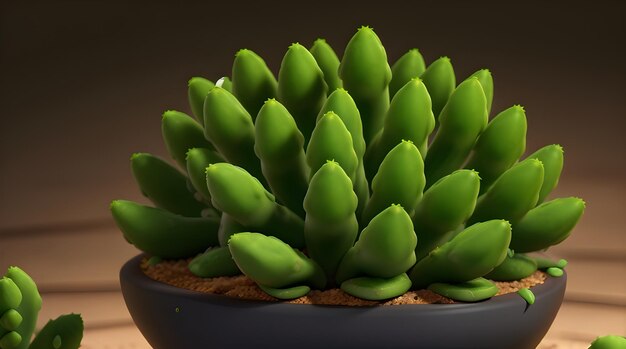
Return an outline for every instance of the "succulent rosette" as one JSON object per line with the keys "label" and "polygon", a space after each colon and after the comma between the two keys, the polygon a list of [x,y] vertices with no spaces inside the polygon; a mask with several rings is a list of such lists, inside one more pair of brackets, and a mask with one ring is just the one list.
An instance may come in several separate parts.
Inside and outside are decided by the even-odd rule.
{"label": "succulent rosette", "polygon": [[175,165],[150,154],[139,153],[130,157],[133,174],[143,194],[153,202],[154,208],[123,200],[112,201],[111,212],[126,240],[149,255],[171,259],[194,258],[188,268],[201,278],[245,273],[265,292],[279,299],[298,298],[312,290],[338,287],[356,297],[371,300],[395,298],[413,288],[427,288],[456,300],[475,301],[495,296],[497,289],[491,280],[517,280],[533,274],[538,268],[556,268],[561,264],[530,256],[525,253],[544,250],[566,239],[584,212],[584,201],[575,197],[545,200],[557,184],[563,165],[563,149],[557,145],[549,145],[526,157],[526,111],[518,104],[489,117],[494,93],[493,80],[490,71],[481,69],[458,83],[450,59],[444,56],[427,65],[417,49],[411,49],[390,67],[384,46],[371,28],[361,26],[347,45],[341,59],[324,39],[316,40],[310,50],[297,42],[288,48],[276,77],[258,54],[244,48],[236,54],[231,75],[214,82],[196,76],[189,81],[188,94],[192,117],[180,111],[165,111],[162,121],[163,138]]}

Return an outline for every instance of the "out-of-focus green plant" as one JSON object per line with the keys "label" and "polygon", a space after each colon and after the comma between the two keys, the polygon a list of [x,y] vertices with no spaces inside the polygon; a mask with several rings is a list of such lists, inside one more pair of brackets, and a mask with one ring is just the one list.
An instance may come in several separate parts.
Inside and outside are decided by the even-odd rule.
{"label": "out-of-focus green plant", "polygon": [[280,299],[298,298],[313,289],[340,287],[346,292],[363,299],[380,300],[401,295],[411,288],[428,288],[457,300],[474,301],[491,297],[498,291],[491,280],[514,280],[524,278],[540,268],[559,268],[560,263],[529,257],[522,253],[544,250],[566,239],[584,211],[584,202],[577,198],[560,198],[543,202],[557,183],[563,166],[563,151],[559,145],[548,145],[522,160],[526,147],[526,115],[522,106],[512,106],[489,119],[494,90],[491,73],[484,68],[458,83],[450,59],[444,56],[427,66],[418,50],[410,50],[390,67],[382,42],[370,27],[361,27],[348,43],[341,60],[326,41],[317,39],[310,51],[298,43],[289,46],[276,78],[260,56],[249,50],[239,50],[232,68],[232,83],[225,77],[216,83],[197,77],[190,80],[188,97],[194,118],[178,111],[167,111],[162,118],[163,139],[178,168],[150,154],[136,154],[131,157],[132,170],[141,190],[157,207],[121,200],[112,201],[111,212],[126,239],[147,254],[165,258],[195,257],[188,268],[198,276],[211,277],[244,273],[269,294]]}
{"label": "out-of-focus green plant", "polygon": [[56,319],[49,321],[37,334],[34,339],[32,339],[38,317],[42,304],[42,300],[35,283],[30,276],[18,267],[10,267],[4,276],[0,280],[0,349],[79,349],[83,334],[83,322],[81,316],[77,314],[62,315]]}
{"label": "out-of-focus green plant", "polygon": [[606,336],[601,336],[595,339],[590,345],[589,349],[626,349],[626,338],[622,336],[612,335],[604,335]]}

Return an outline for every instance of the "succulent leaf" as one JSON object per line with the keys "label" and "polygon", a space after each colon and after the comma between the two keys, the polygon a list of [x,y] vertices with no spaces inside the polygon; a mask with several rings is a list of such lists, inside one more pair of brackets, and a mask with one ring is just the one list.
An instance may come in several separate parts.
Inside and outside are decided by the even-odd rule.
{"label": "succulent leaf", "polygon": [[329,280],[333,279],[339,264],[345,254],[353,245],[357,236],[359,227],[355,212],[358,200],[352,188],[352,182],[338,163],[329,161],[320,168],[311,180],[304,202],[304,207],[306,214],[304,233],[308,255],[321,266]]}
{"label": "succulent leaf", "polygon": [[408,291],[411,287],[411,281],[405,272],[394,277],[388,278],[366,277],[358,277],[344,281],[341,285],[341,289],[345,292],[359,298],[368,300],[379,301],[397,297]]}
{"label": "succulent leaf", "polygon": [[147,153],[135,153],[131,158],[131,167],[133,175],[142,193],[158,207],[174,213],[189,217],[199,217],[201,213],[207,206],[196,199],[193,192],[190,191],[187,177],[177,169],[158,157]]}
{"label": "succulent leaf", "polygon": [[365,140],[371,139],[382,125],[384,115],[389,105],[389,91],[388,86],[391,79],[391,69],[388,64],[386,52],[379,38],[370,27],[361,27],[348,43],[339,67],[339,75],[343,82],[344,87],[354,99],[359,109],[362,118]]}
{"label": "succulent leaf", "polygon": [[544,203],[530,210],[524,217],[514,224],[513,237],[511,243],[511,248],[519,252],[529,252],[542,250],[559,243],[566,239],[583,214],[585,207],[585,202],[581,199],[573,197],[567,198],[559,198]]}
{"label": "succulent leaf", "polygon": [[265,102],[258,115],[255,126],[255,135],[256,141],[254,149],[261,162],[262,171],[273,193],[280,202],[299,215],[304,218],[304,211],[302,207],[302,203],[308,187],[309,171],[303,146],[304,138],[298,129],[296,123],[291,115],[283,105],[275,100],[271,99]]}
{"label": "succulent leaf", "polygon": [[313,132],[306,151],[306,159],[311,170],[310,174],[311,178],[328,160],[336,161],[344,170],[353,182],[355,177],[358,166],[358,159],[353,147],[353,142],[350,133],[339,116],[333,112],[328,112],[321,117],[317,123]]}
{"label": "succulent leaf", "polygon": [[188,99],[190,107],[194,116],[199,122],[199,123],[204,126],[203,107],[206,96],[211,89],[215,86],[213,82],[201,77],[194,77],[189,80],[188,85]]}
{"label": "succulent leaf", "polygon": [[389,85],[389,89],[390,97],[393,99],[397,91],[412,79],[417,78],[426,70],[425,62],[419,50],[414,48],[410,50],[398,59],[391,67],[392,74],[392,78]]}
{"label": "succulent leaf", "polygon": [[209,165],[220,162],[225,162],[222,156],[215,151],[210,149],[200,148],[192,148],[188,150],[186,157],[186,167],[190,182],[194,188],[202,197],[204,202],[208,204],[211,204],[211,199],[206,182],[205,170]]}
{"label": "succulent leaf", "polygon": [[249,230],[227,213],[222,213],[221,217],[220,224],[218,231],[218,235],[219,245],[223,247],[227,245],[228,241],[232,235],[239,232],[243,232]]}
{"label": "succulent leaf", "polygon": [[374,138],[368,147],[365,157],[367,179],[371,180],[385,157],[389,152],[403,140],[411,141],[416,145],[424,158],[428,138],[434,127],[434,119],[427,90],[420,79],[412,79],[399,90],[392,101],[384,121],[384,126]]}
{"label": "succulent leaf", "polygon": [[220,220],[216,218],[192,217],[180,216],[161,209],[146,206],[126,200],[116,200],[111,203],[110,209],[113,217],[118,227],[122,232],[127,240],[141,250],[151,255],[166,258],[187,258],[195,255],[205,250],[210,246],[214,246],[218,244],[217,234]]}
{"label": "succulent leaf", "polygon": [[439,179],[462,166],[474,145],[476,140],[487,124],[487,117],[485,95],[477,78],[470,78],[459,85],[450,96],[439,117],[440,126],[425,158],[425,173],[428,187]]}
{"label": "succulent leaf", "polygon": [[48,322],[41,330],[34,339],[28,349],[79,349],[83,336],[84,326],[82,318],[79,314],[68,314],[66,315],[62,315],[53,320],[49,320]]}
{"label": "succulent leaf", "polygon": [[342,260],[337,271],[336,281],[339,283],[358,276],[369,276],[381,278],[390,278],[406,272],[416,261],[414,252],[417,241],[410,217],[400,205],[391,205],[372,219],[366,228],[362,231],[356,244],[350,248]]}
{"label": "succulent leaf", "polygon": [[365,208],[363,215],[362,224],[367,225],[372,218],[394,203],[400,205],[406,210],[409,215],[412,215],[415,207],[421,198],[425,183],[424,170],[422,157],[416,146],[411,141],[402,141],[391,150],[383,160],[377,173],[372,182],[372,195]]}
{"label": "succulent leaf", "polygon": [[310,292],[310,287],[305,285],[296,286],[283,288],[274,288],[267,286],[262,285],[258,285],[260,289],[269,295],[275,298],[285,300],[289,300],[298,298],[304,296]]}
{"label": "succulent leaf", "polygon": [[301,132],[304,136],[305,140],[308,141],[315,126],[316,118],[326,99],[328,88],[324,79],[324,74],[318,65],[312,54],[303,46],[297,43],[293,43],[289,48],[282,61],[279,73],[278,82],[278,99],[289,111],[296,121]]}
{"label": "succulent leaf", "polygon": [[0,337],[0,348],[5,349],[26,348],[28,347],[22,344],[25,343],[28,345],[28,341],[23,341],[21,335],[16,331],[12,331]]}
{"label": "succulent leaf", "polygon": [[[246,109],[252,119],[255,119],[264,102],[269,98],[275,98],[277,94],[277,81],[263,59],[253,51],[248,49],[242,49],[236,53],[232,69],[232,93]],[[222,88],[228,90],[228,83],[226,86],[222,85]]]}
{"label": "succulent leaf", "polygon": [[440,58],[431,63],[420,76],[428,91],[432,101],[432,108],[433,114],[436,120],[439,122],[440,114],[447,103],[456,86],[456,78],[450,59],[447,57],[440,57]]}
{"label": "succulent leaf", "polygon": [[255,231],[275,236],[295,247],[302,247],[304,243],[303,233],[304,229],[304,220],[284,206],[276,203],[274,196],[266,190],[260,182],[249,173],[243,169],[228,163],[217,163],[209,166],[206,171],[208,188],[211,194],[213,205],[221,211],[231,216],[246,227]]}
{"label": "succulent leaf", "polygon": [[526,133],[527,129],[526,118],[524,110],[521,106],[513,106],[499,113],[487,126],[485,130],[479,137],[474,147],[473,152],[465,168],[477,170],[481,177],[481,193],[485,192],[497,178],[514,164],[524,152],[526,147]]}
{"label": "succulent leaf", "polygon": [[283,288],[301,284],[305,284],[320,288],[324,286],[326,282],[323,272],[317,264],[302,253],[275,237],[256,233],[242,232],[232,236],[228,243],[232,256],[242,272],[260,285],[273,288]]}
{"label": "succulent leaf", "polygon": [[567,260],[563,259],[556,261],[549,258],[544,257],[540,256],[527,256],[535,261],[537,265],[537,268],[543,270],[553,267],[555,267],[563,269],[567,266],[568,262]]}
{"label": "succulent leaf", "polygon": [[490,71],[487,69],[482,69],[472,74],[469,78],[476,77],[480,82],[486,97],[487,114],[490,115],[493,99],[494,89],[493,78]]}
{"label": "succulent leaf", "polygon": [[469,170],[458,170],[442,178],[434,184],[426,191],[416,207],[412,217],[417,238],[419,242],[416,249],[416,256],[419,261],[437,247],[442,245],[451,239],[456,231],[473,213],[478,195],[480,184],[480,179],[477,172]]}
{"label": "succulent leaf", "polygon": [[430,290],[445,297],[459,301],[468,302],[475,302],[484,300],[492,297],[496,295],[498,291],[498,287],[492,282],[483,278],[478,278],[465,282],[452,284],[438,283],[431,284],[428,288]]}
{"label": "succulent leaf", "polygon": [[361,117],[355,101],[345,89],[340,88],[333,91],[328,97],[317,117],[317,123],[327,112],[333,112],[341,119],[352,138],[353,146],[358,158],[362,161],[364,155],[366,150],[366,143],[364,138]]}
{"label": "succulent leaf", "polygon": [[563,166],[563,148],[559,145],[549,145],[540,149],[526,158],[529,159],[537,159],[541,161],[544,167],[544,178],[540,193],[539,194],[538,203],[542,203],[550,193],[557,185],[560,177]]}
{"label": "succulent leaf", "polygon": [[186,169],[186,156],[189,149],[196,148],[204,148],[215,151],[215,149],[211,143],[204,138],[204,131],[201,125],[184,113],[173,110],[169,110],[163,114],[162,123],[162,133],[168,152],[181,168]]}
{"label": "succulent leaf", "polygon": [[[5,311],[0,317],[0,328],[4,331],[0,331],[0,332],[9,331],[13,331],[17,329],[24,319],[18,311],[14,309],[10,309]],[[14,308],[18,306],[12,307]],[[21,298],[21,292],[20,295]]]}
{"label": "succulent leaf", "polygon": [[596,338],[591,344],[590,349],[622,349],[626,348],[626,337],[615,335],[607,335],[605,336],[601,336]]}
{"label": "succulent leaf", "polygon": [[478,223],[468,227],[448,242],[432,251],[415,265],[409,274],[415,289],[423,288],[435,283],[463,283],[484,276],[501,263],[507,255],[507,251],[511,238],[511,226],[506,220],[491,220],[486,222]]}
{"label": "succulent leaf", "polygon": [[329,93],[337,89],[342,87],[343,84],[338,74],[338,70],[340,62],[335,52],[329,44],[322,38],[315,40],[309,52],[312,54],[323,73],[325,82],[327,83]]}
{"label": "succulent leaf", "polygon": [[486,278],[498,281],[507,281],[520,280],[533,274],[538,269],[536,261],[526,256],[517,253],[512,256],[507,256],[503,262],[493,270],[485,276]]}
{"label": "succulent leaf", "polygon": [[318,115],[318,122],[327,113],[332,111],[341,119],[352,138],[353,148],[357,157],[358,163],[354,179],[354,190],[358,197],[357,216],[361,214],[369,198],[370,193],[369,188],[369,184],[366,178],[363,157],[366,150],[366,144],[364,139],[360,113],[354,101],[347,91],[340,88],[331,93],[325,103]]}
{"label": "succulent leaf", "polygon": [[3,276],[0,280],[0,314],[3,314],[7,311],[18,307],[22,300],[22,295],[19,288],[12,279]]}
{"label": "succulent leaf", "polygon": [[543,182],[544,172],[542,162],[536,159],[527,159],[515,165],[501,175],[485,194],[479,197],[473,214],[468,221],[468,224],[485,221],[492,219],[503,219],[515,222],[518,220],[537,204],[538,196]]}
{"label": "succulent leaf", "polygon": [[207,95],[204,106],[205,132],[205,137],[211,141],[219,152],[227,161],[235,165],[245,168],[257,178],[263,180],[260,162],[254,151],[255,137],[254,125],[251,116],[235,97],[234,95],[222,88],[214,87]]}
{"label": "succulent leaf", "polygon": [[240,274],[241,272],[232,258],[229,248],[227,247],[222,247],[210,248],[203,253],[195,257],[189,264],[189,270],[195,275],[204,278],[210,278],[222,276],[231,276]]}

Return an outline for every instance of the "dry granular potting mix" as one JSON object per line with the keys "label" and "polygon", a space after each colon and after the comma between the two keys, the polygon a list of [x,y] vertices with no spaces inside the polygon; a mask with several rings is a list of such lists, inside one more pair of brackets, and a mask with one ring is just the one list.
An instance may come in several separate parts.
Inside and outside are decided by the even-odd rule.
{"label": "dry granular potting mix", "polygon": [[[165,260],[153,265],[145,258],[141,264],[142,271],[151,279],[184,289],[211,294],[216,294],[248,300],[263,301],[281,301],[266,294],[250,279],[243,275],[228,277],[204,278],[193,275],[187,267],[191,259],[181,260]],[[292,300],[281,302],[299,304],[334,305],[357,306],[416,304],[450,304],[456,302],[450,299],[439,295],[429,290],[422,290],[410,291],[398,297],[383,302],[363,300],[352,296],[336,288],[323,291],[313,290],[305,296]],[[537,271],[528,277],[518,281],[506,282],[495,282],[499,290],[497,296],[515,292],[521,289],[531,287],[543,283],[547,275],[541,271]]]}

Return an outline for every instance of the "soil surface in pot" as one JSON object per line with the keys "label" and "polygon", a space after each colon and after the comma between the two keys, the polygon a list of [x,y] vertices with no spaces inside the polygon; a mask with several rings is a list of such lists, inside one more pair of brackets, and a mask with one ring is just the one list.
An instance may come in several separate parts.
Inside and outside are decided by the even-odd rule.
{"label": "soil surface in pot", "polygon": [[[151,265],[145,257],[141,264],[142,271],[149,277],[154,280],[177,287],[199,292],[224,295],[235,298],[259,301],[281,301],[268,295],[261,290],[252,280],[243,275],[230,277],[206,278],[197,277],[189,271],[188,265],[191,259],[183,260],[164,260],[157,264]],[[281,302],[301,304],[335,305],[358,306],[416,304],[446,304],[455,303],[455,301],[437,294],[429,290],[420,290],[410,291],[401,296],[382,302],[365,300],[354,297],[344,292],[340,289],[332,289],[324,291],[313,290],[305,296],[289,301]],[[515,292],[523,288],[528,288],[543,283],[546,278],[546,274],[540,270],[530,276],[519,281],[505,282],[495,282],[499,289],[497,296]]]}

